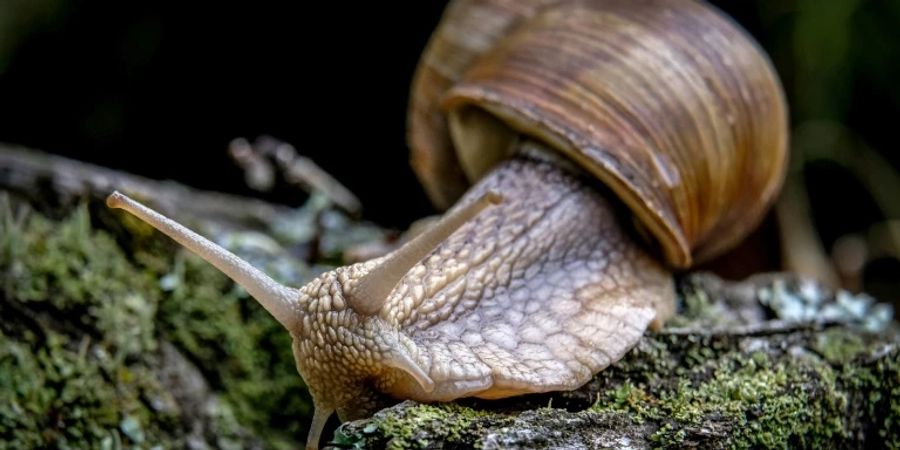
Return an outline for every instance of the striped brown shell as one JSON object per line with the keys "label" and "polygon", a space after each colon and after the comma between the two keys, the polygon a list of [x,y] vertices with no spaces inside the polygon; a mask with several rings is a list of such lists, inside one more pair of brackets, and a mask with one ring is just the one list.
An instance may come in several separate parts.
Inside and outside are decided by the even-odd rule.
{"label": "striped brown shell", "polygon": [[781,187],[787,160],[787,117],[782,88],[767,57],[748,34],[714,7],[690,0],[456,0],[447,9],[422,58],[413,83],[409,121],[409,135],[414,169],[437,207],[448,207],[470,184],[508,154],[512,142],[519,134],[545,141],[610,187],[658,240],[669,263],[678,268],[715,256],[735,244],[757,225]]}

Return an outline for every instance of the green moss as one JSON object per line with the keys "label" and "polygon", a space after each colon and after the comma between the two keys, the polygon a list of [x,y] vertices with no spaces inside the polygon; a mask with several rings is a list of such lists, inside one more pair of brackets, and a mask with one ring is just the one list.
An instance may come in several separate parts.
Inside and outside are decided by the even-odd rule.
{"label": "green moss", "polygon": [[843,368],[840,378],[841,383],[848,389],[864,391],[866,395],[853,399],[852,409],[866,411],[865,417],[871,419],[869,426],[877,430],[878,436],[882,439],[880,447],[894,449],[900,449],[900,353],[894,348],[891,353],[885,358],[862,364],[847,365]]}
{"label": "green moss", "polygon": [[0,270],[4,272],[3,285],[5,297],[17,307],[46,313],[43,317],[58,319],[65,318],[68,325],[83,328],[101,337],[112,349],[116,359],[136,356],[155,349],[154,330],[154,318],[159,297],[152,275],[134,269],[109,235],[92,230],[86,207],[81,207],[67,220],[56,223],[34,213],[21,223],[14,223],[10,218],[4,222],[0,231]]}
{"label": "green moss", "polygon": [[451,441],[459,441],[467,431],[471,431],[470,427],[476,418],[485,416],[486,413],[453,404],[443,404],[441,405],[422,405],[416,409],[414,413],[409,415],[408,420],[402,421],[387,419],[383,421],[381,425],[392,439],[388,447],[392,449],[417,448],[426,448],[429,444],[428,440],[416,440],[416,432],[426,426],[436,430],[440,435],[445,436]]}
{"label": "green moss", "polygon": [[[361,435],[346,433],[340,428],[335,434],[334,444],[355,448],[385,448],[393,450],[440,448],[476,448],[480,447],[474,424],[489,417],[493,422],[502,421],[510,421],[491,413],[452,403],[430,405],[420,404],[403,410],[398,414],[377,414],[363,430]],[[441,439],[436,442],[435,437]]]}
{"label": "green moss", "polygon": [[[591,411],[627,413],[638,421],[657,423],[661,426],[649,437],[659,448],[677,448],[702,424],[722,424],[723,428],[715,431],[723,438],[721,443],[733,448],[782,448],[786,447],[817,448],[850,439],[849,429],[856,429],[849,420],[858,416],[856,404],[861,403],[870,408],[864,420],[884,421],[882,435],[888,444],[898,436],[895,420],[898,416],[896,390],[899,382],[896,367],[879,360],[877,374],[873,376],[872,369],[855,368],[852,372],[837,370],[829,364],[830,358],[824,360],[812,354],[790,355],[758,351],[747,354],[737,351],[718,353],[714,342],[707,342],[695,353],[687,351],[685,360],[690,364],[672,384],[653,384],[654,376],[631,375],[638,382],[625,381],[601,392]],[[840,346],[830,346],[829,355],[845,362],[870,349],[865,346],[858,335],[842,328],[815,336],[810,345],[840,340]],[[666,356],[656,347],[654,361],[665,361]],[[879,399],[886,387],[890,391],[891,401]],[[861,392],[876,398],[858,399],[851,395]],[[622,370],[630,371],[631,358],[627,358]],[[635,359],[642,361],[648,357],[639,353]]]}
{"label": "green moss", "polygon": [[49,331],[42,342],[20,342],[0,333],[0,436],[7,448],[33,448],[46,447],[69,448],[101,448],[113,442],[132,444],[139,448],[153,445],[168,448],[178,447],[178,439],[170,434],[176,429],[176,417],[163,411],[150,410],[143,401],[148,395],[165,396],[164,390],[140,367],[123,368],[111,371],[102,361],[88,356],[92,346],[88,340],[84,340],[75,348],[71,348],[66,336]]}
{"label": "green moss", "polygon": [[861,337],[857,335],[844,332],[840,329],[835,328],[826,330],[818,335],[813,343],[812,349],[817,352],[830,363],[839,364],[850,362],[867,349]]}
{"label": "green moss", "polygon": [[83,206],[59,222],[34,213],[22,215],[1,204],[3,216],[0,220],[0,283],[0,442],[13,448],[55,446],[61,448],[114,448],[118,446],[183,448],[192,418],[187,416],[160,381],[161,341],[170,341],[199,368],[219,398],[203,408],[210,437],[219,448],[243,448],[255,442],[269,448],[296,448],[310,412],[309,401],[290,354],[290,338],[269,315],[217,271],[201,261],[182,252],[142,224],[125,222],[117,238],[93,227],[88,207]]}
{"label": "green moss", "polygon": [[[900,370],[897,369],[897,359],[886,364],[880,362],[878,370],[884,375],[890,396],[882,402],[878,402],[881,398],[876,399],[870,398],[870,404],[873,411],[873,417],[883,417],[883,422],[879,428],[879,434],[884,440],[886,447],[893,449],[900,449]],[[879,416],[875,416],[879,403],[883,405],[887,404],[886,413]]]}
{"label": "green moss", "polygon": [[0,228],[0,271],[3,275],[2,321],[0,330],[0,438],[11,448],[57,447],[62,448],[108,448],[115,442],[128,445],[174,447],[176,440],[167,430],[177,430],[175,417],[165,411],[152,409],[144,402],[148,397],[168,399],[144,358],[156,350],[154,318],[159,298],[150,276],[133,268],[110,236],[92,231],[86,208],[80,208],[67,220],[56,223],[36,214],[17,221],[8,209]]}
{"label": "green moss", "polygon": [[306,421],[302,419],[311,416],[311,401],[294,365],[290,335],[254,301],[236,289],[231,281],[214,268],[195,256],[179,250],[176,257],[173,271],[166,275],[166,284],[170,291],[160,306],[159,320],[162,334],[185,351],[231,405],[237,420],[253,429],[266,430],[270,443],[278,447],[289,447],[297,445],[292,439],[305,434]]}

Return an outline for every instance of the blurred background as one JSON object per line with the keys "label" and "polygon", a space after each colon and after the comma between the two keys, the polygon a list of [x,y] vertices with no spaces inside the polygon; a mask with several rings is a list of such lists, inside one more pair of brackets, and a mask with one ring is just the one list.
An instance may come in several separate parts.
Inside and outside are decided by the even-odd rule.
{"label": "blurred background", "polygon": [[[200,188],[258,196],[295,206],[305,202],[303,192],[284,188],[262,195],[246,187],[242,170],[228,157],[227,146],[234,137],[270,135],[293,144],[357,194],[365,207],[364,218],[402,230],[414,219],[433,212],[410,169],[404,131],[408,88],[418,57],[446,2],[371,3],[348,5],[341,2],[258,2],[210,7],[196,2],[123,2],[112,0],[0,0],[0,141],[14,143],[158,179],[173,179]],[[799,232],[790,236],[804,247],[818,247],[831,262],[833,275],[851,289],[864,289],[887,301],[900,298],[900,177],[900,158],[894,134],[900,111],[900,0],[762,0],[714,2],[750,31],[770,54],[784,82],[791,110],[793,159],[784,206]]]}

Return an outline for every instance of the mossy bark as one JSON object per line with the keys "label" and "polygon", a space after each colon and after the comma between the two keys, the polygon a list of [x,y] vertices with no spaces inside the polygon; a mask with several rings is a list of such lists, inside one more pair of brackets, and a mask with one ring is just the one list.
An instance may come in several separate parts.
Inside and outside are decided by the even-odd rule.
{"label": "mossy bark", "polygon": [[[650,333],[622,360],[595,376],[593,380],[576,391],[535,395],[498,401],[470,399],[449,404],[425,405],[408,401],[380,412],[370,419],[347,423],[339,428],[332,443],[337,447],[410,449],[423,448],[483,448],[487,449],[588,448],[900,448],[900,336],[893,324],[877,332],[866,331],[859,321],[787,323],[766,317],[773,314],[756,299],[780,281],[805,289],[793,290],[797,300],[806,301],[803,295],[821,295],[825,290],[816,290],[787,276],[775,275],[732,285],[708,276],[689,277],[681,282],[682,313],[675,325],[657,333]],[[727,304],[732,314],[711,314]],[[833,293],[827,294],[822,307],[835,300]]]}
{"label": "mossy bark", "polygon": [[3,286],[0,305],[0,448],[186,448],[296,447],[309,411],[309,400],[293,365],[288,335],[252,301],[246,301],[227,279],[204,263],[153,237],[142,243],[131,241],[137,235],[124,233],[120,243],[107,231],[95,229],[86,205],[58,222],[32,211],[19,222],[8,208],[0,228],[0,270]]}
{"label": "mossy bark", "polygon": [[340,250],[350,244],[379,238],[384,233],[368,224],[351,222],[314,195],[304,208],[292,209],[224,195],[200,192],[169,182],[161,183],[105,169],[0,145],[0,158],[6,169],[0,172],[0,448],[116,448],[298,448],[304,440],[311,413],[310,399],[294,365],[289,336],[262,308],[221,273],[134,218],[106,208],[102,198],[111,191],[110,183],[131,187],[145,201],[222,243],[287,284],[298,285],[340,261]]}
{"label": "mossy bark", "polygon": [[[262,309],[220,273],[129,216],[111,212],[101,204],[110,179],[124,180],[146,192],[165,192],[157,206],[224,244],[286,283],[297,285],[340,261],[341,250],[352,244],[382,239],[383,231],[348,219],[315,198],[299,211],[253,203],[255,209],[228,206],[247,201],[206,194],[87,166],[65,169],[65,182],[39,182],[57,176],[40,164],[29,164],[26,176],[0,177],[0,271],[0,448],[299,448],[311,413],[309,400],[291,356],[289,337]],[[884,326],[885,309],[846,294],[834,293],[779,274],[730,285],[712,277],[692,276],[680,282],[680,315],[663,331],[648,335],[628,356],[578,390],[489,402],[471,399],[435,406],[404,402],[363,421],[347,423],[335,432],[330,445],[341,448],[623,448],[900,447],[900,374],[898,370],[898,335],[893,326]],[[186,211],[194,194],[220,203]]]}

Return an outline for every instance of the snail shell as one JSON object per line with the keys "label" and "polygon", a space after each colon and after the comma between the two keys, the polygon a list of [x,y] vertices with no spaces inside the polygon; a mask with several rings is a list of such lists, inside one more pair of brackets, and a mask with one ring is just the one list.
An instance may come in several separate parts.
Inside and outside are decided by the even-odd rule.
{"label": "snail shell", "polygon": [[535,138],[558,150],[611,188],[658,241],[667,262],[678,269],[713,257],[732,247],[758,225],[780,188],[787,164],[787,114],[782,88],[768,59],[748,34],[712,6],[690,0],[527,1],[459,0],[451,4],[428,46],[413,83],[409,120],[413,167],[436,206],[447,206],[499,161],[509,156],[510,143],[518,134]]}

